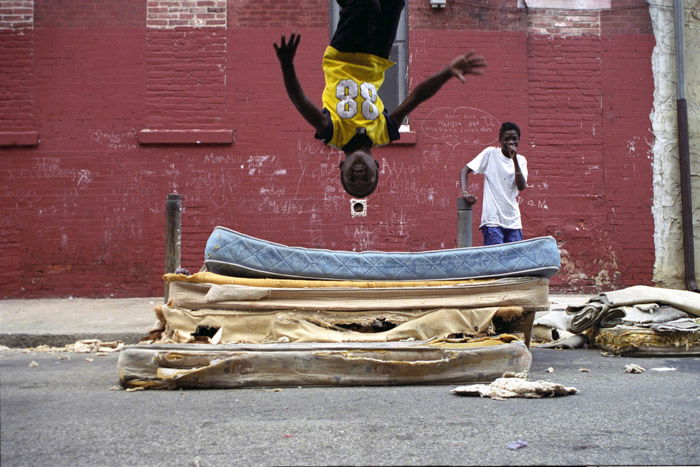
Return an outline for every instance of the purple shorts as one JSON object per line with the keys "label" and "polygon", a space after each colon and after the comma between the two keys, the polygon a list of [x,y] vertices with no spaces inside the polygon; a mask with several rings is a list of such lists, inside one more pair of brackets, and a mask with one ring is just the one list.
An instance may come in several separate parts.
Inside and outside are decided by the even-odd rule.
{"label": "purple shorts", "polygon": [[493,245],[513,242],[523,240],[522,229],[508,229],[500,227],[483,226],[479,229],[483,233],[484,245]]}

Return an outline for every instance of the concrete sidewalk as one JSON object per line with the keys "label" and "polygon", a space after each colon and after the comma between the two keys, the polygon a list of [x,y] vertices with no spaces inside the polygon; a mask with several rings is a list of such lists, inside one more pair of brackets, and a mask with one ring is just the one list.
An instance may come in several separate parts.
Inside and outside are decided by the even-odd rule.
{"label": "concrete sidewalk", "polygon": [[163,303],[163,297],[148,297],[146,298],[100,299],[79,298],[57,299],[22,299],[0,300],[0,345],[11,347],[32,347],[40,345],[61,346],[83,339],[98,339],[104,341],[119,340],[129,344],[137,342],[152,329],[157,320],[153,310],[156,305]]}
{"label": "concrete sidewalk", "polygon": [[[82,339],[98,339],[102,341],[120,340],[128,344],[136,343],[153,328],[157,320],[154,311],[154,307],[164,302],[162,297],[148,297],[146,298],[100,299],[79,298],[57,299],[20,299],[0,300],[0,345],[11,347],[32,347],[43,345],[62,347]],[[587,295],[550,295],[551,310],[564,310],[567,305],[580,305],[592,297]]]}

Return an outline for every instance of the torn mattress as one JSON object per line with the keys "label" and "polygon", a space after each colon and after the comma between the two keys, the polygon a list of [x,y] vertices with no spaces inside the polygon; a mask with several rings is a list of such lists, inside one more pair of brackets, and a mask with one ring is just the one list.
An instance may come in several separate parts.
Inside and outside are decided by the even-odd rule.
{"label": "torn mattress", "polygon": [[[159,343],[187,343],[199,341],[216,344],[237,343],[304,342],[386,342],[410,339],[421,340],[454,336],[484,336],[494,333],[492,322],[494,316],[505,322],[517,323],[548,307],[548,280],[540,278],[510,278],[455,282],[444,285],[432,285],[428,282],[418,283],[376,283],[365,281],[347,282],[271,280],[227,277],[208,273],[198,273],[191,276],[169,274],[165,276],[169,284],[169,303],[157,309],[160,326]],[[314,284],[325,285],[315,289]]]}
{"label": "torn mattress", "polygon": [[120,354],[118,365],[120,382],[125,388],[164,389],[191,388],[221,389],[262,386],[273,387],[421,384],[480,382],[492,381],[505,373],[529,371],[532,359],[531,354],[521,341],[502,341],[497,346],[485,339],[479,342],[469,344],[434,341],[383,343],[327,344],[313,343],[309,344],[219,345],[143,345],[127,346]]}

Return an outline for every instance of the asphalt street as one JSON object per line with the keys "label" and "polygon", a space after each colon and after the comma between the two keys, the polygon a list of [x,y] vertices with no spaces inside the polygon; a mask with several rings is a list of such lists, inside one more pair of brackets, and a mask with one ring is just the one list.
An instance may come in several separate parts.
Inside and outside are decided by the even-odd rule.
{"label": "asphalt street", "polygon": [[[557,398],[496,400],[456,396],[449,392],[455,385],[163,391],[126,392],[118,389],[117,354],[44,353],[15,350],[0,351],[0,461],[3,466],[235,465],[563,465],[600,464],[633,465],[700,465],[698,421],[700,417],[700,358],[633,358],[603,357],[597,349],[562,350],[534,349],[530,380],[542,379],[576,387],[580,394]],[[633,362],[647,369],[643,374],[624,373],[624,366]],[[519,440],[528,443],[524,448],[510,449],[507,444]],[[653,368],[674,368],[660,372]]]}

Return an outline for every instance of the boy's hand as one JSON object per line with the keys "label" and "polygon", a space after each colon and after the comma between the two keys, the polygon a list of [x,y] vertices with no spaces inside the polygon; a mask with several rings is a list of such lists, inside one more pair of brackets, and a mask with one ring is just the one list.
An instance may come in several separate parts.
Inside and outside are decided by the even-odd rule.
{"label": "boy's hand", "polygon": [[464,191],[462,192],[462,196],[468,204],[475,204],[478,200],[478,198],[474,195],[467,193],[469,192]]}
{"label": "boy's hand", "polygon": [[450,66],[451,73],[462,82],[464,83],[465,81],[464,75],[469,74],[476,75],[480,75],[483,73],[482,68],[486,67],[487,63],[483,57],[472,52],[456,57],[451,63]]}
{"label": "boy's hand", "polygon": [[302,35],[293,33],[289,36],[288,42],[285,36],[281,36],[280,44],[278,47],[277,43],[273,43],[278,59],[282,64],[290,64],[293,62],[296,52],[298,46]]}
{"label": "boy's hand", "polygon": [[516,157],[517,153],[517,144],[513,143],[508,143],[506,146],[507,155],[510,159],[514,159]]}

